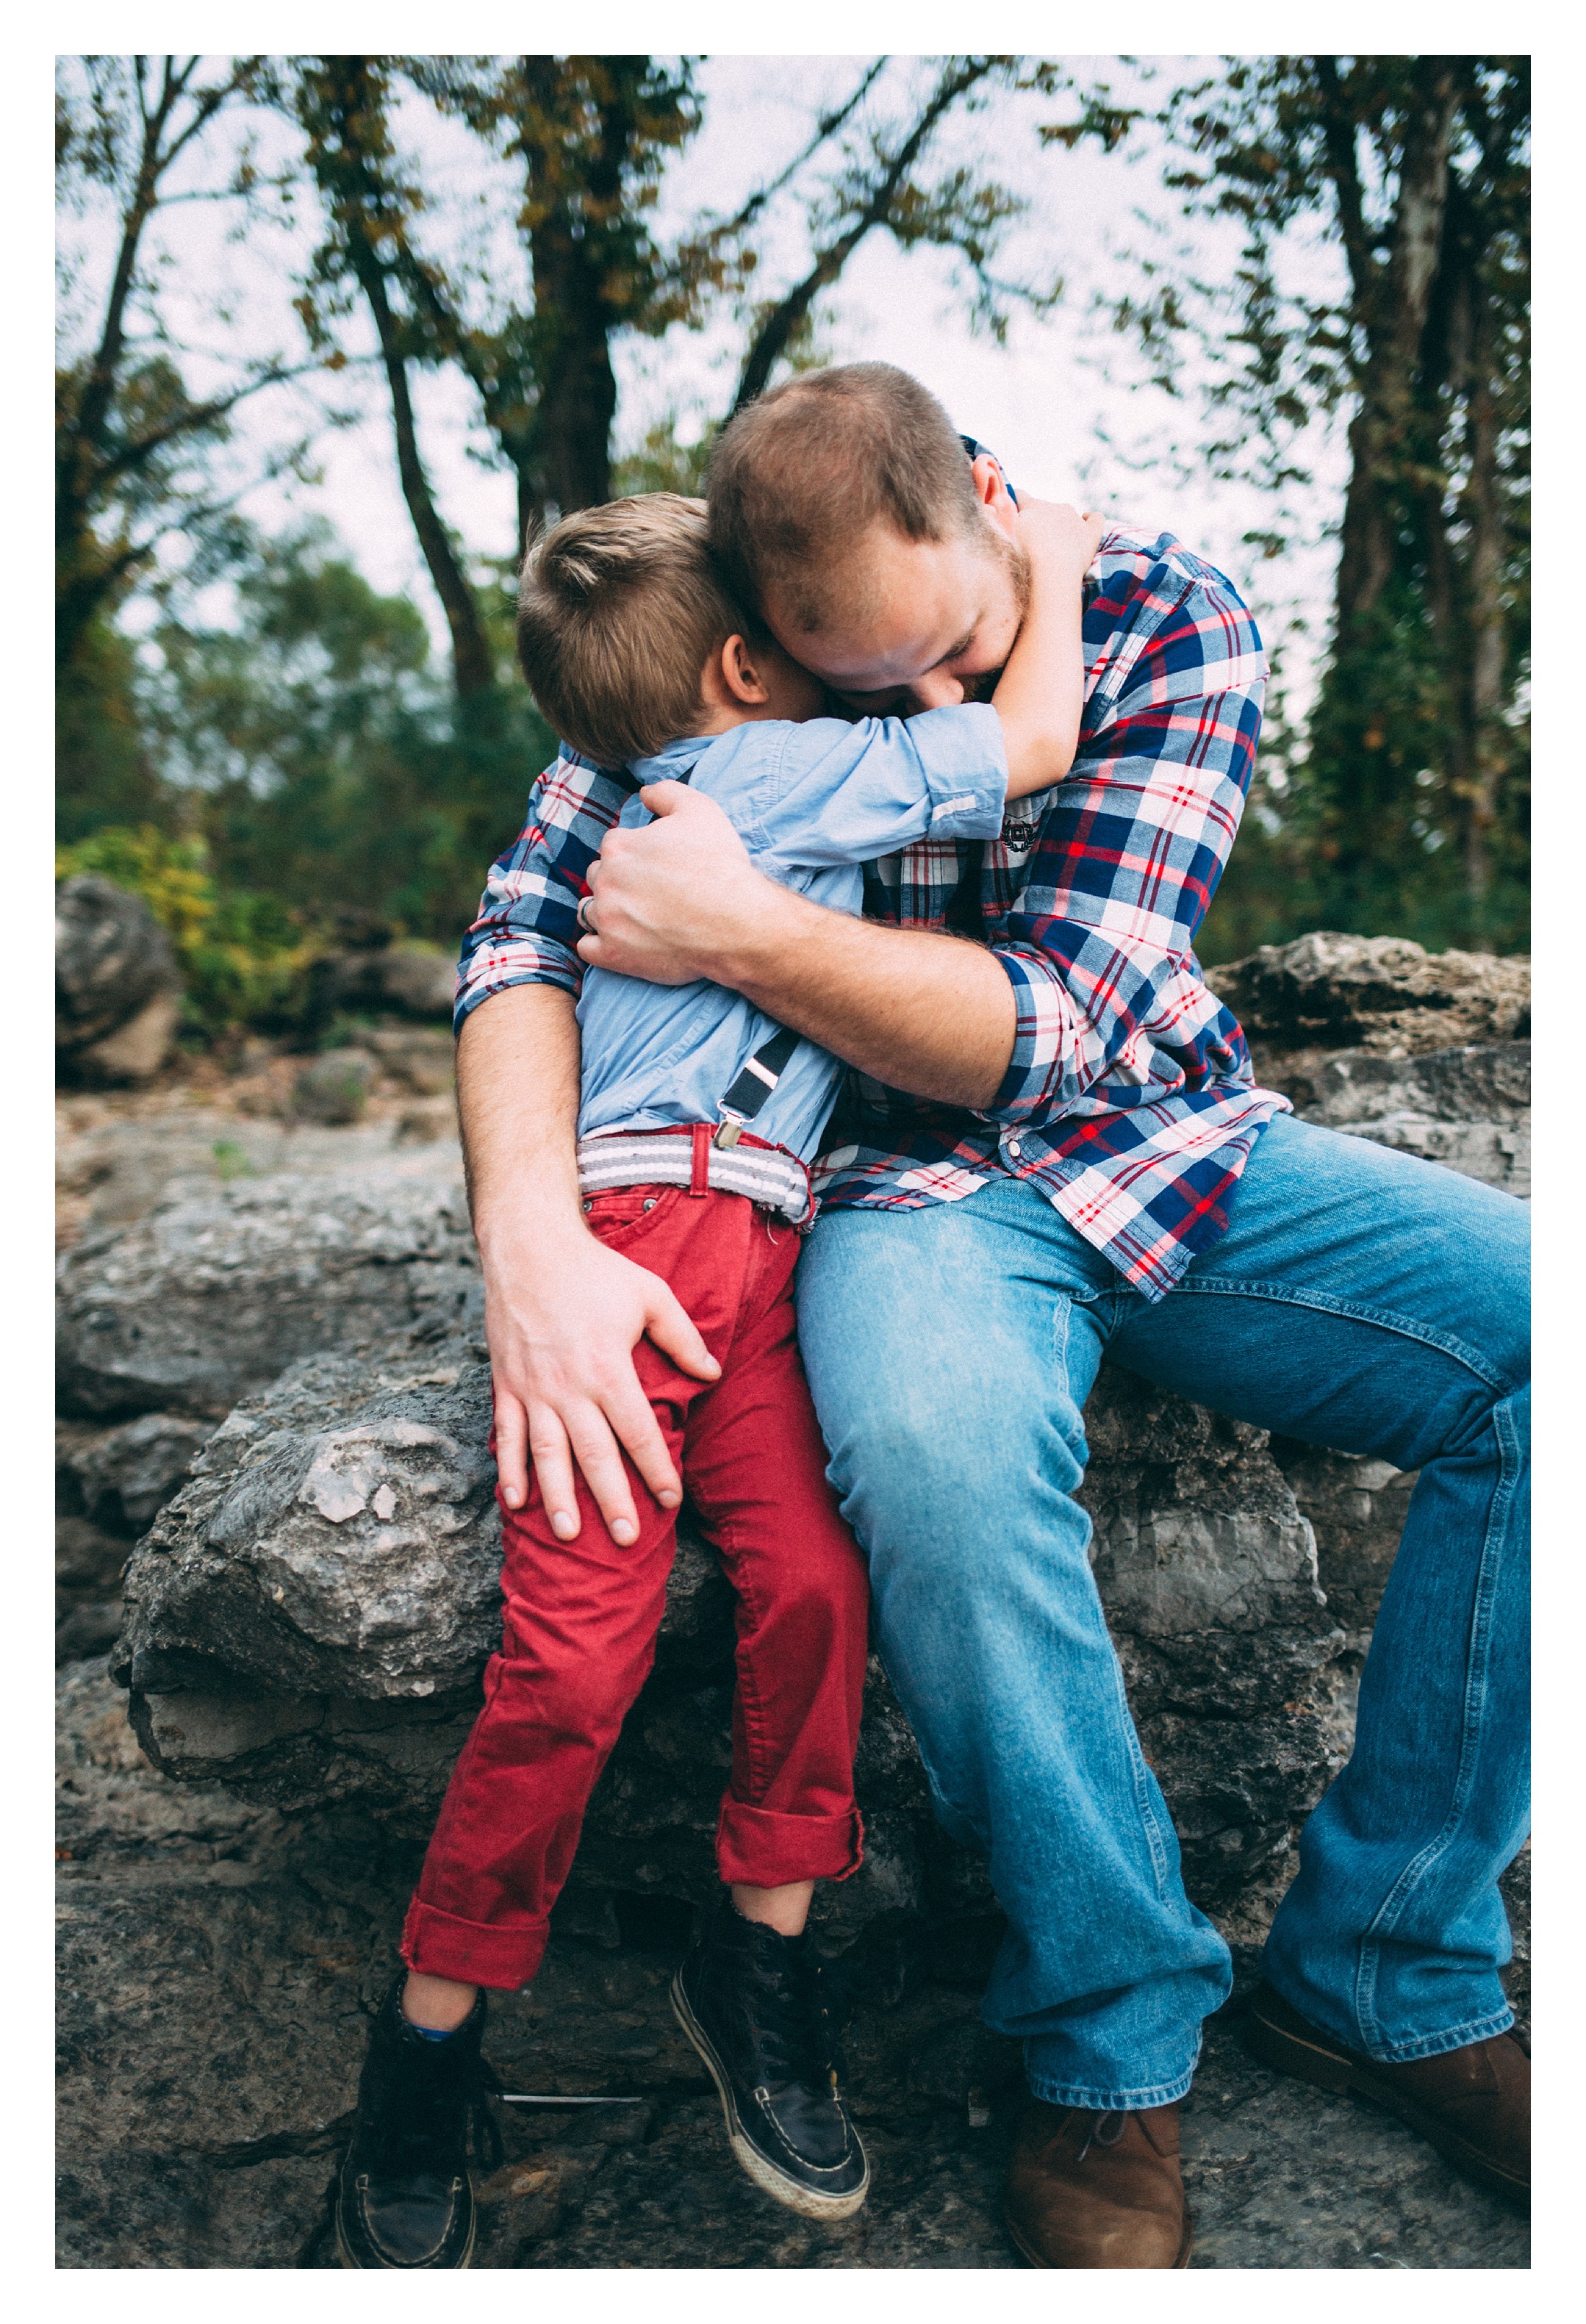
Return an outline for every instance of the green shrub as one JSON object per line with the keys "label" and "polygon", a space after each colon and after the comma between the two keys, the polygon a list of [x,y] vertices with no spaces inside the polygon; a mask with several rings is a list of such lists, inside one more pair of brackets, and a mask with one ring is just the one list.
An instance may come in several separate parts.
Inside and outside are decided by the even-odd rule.
{"label": "green shrub", "polygon": [[150,825],[106,827],[56,853],[56,877],[93,872],[141,897],[172,940],[184,983],[184,1033],[203,1041],[244,1028],[280,1031],[298,1023],[304,1010],[309,964],[323,946],[299,916],[275,897],[217,889],[202,841],[171,836]]}

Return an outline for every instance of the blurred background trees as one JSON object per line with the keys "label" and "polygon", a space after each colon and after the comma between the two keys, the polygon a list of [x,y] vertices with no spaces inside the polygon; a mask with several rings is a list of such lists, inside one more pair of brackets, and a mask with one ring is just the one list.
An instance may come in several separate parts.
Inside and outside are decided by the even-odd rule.
{"label": "blurred background trees", "polygon": [[[624,490],[699,489],[714,431],[735,405],[822,352],[823,318],[857,256],[880,244],[943,254],[962,313],[997,339],[1056,309],[1074,254],[1060,197],[1067,153],[1104,153],[1156,190],[1157,243],[1110,250],[1100,301],[1113,345],[1173,399],[1179,456],[1260,493],[1252,556],[1291,557],[1290,503],[1328,442],[1343,445],[1333,606],[1307,702],[1275,706],[1257,792],[1203,949],[1215,959],[1320,925],[1509,951],[1525,944],[1528,563],[1528,81],[1519,58],[1245,58],[1132,85],[1128,103],[1063,60],[990,56],[860,61],[733,202],[692,211],[669,191],[709,113],[708,75],[686,57],[445,57],[63,59],[58,107],[65,324],[57,402],[60,825],[66,869],[100,870],[150,896],[188,965],[195,1032],[289,1020],[316,949],[389,933],[451,946],[552,742],[512,667],[511,584],[525,540],[558,513]],[[271,477],[313,478],[317,443],[355,420],[337,394],[367,379],[411,530],[440,614],[371,586],[322,519],[271,530],[248,512]],[[192,202],[216,206],[296,308],[282,346],[264,347],[161,252],[161,215]],[[467,396],[485,455],[512,478],[517,524],[483,552],[447,526],[424,431],[426,381]],[[626,349],[671,346],[681,330],[726,349],[718,405],[689,428],[623,429],[620,384]],[[1016,123],[1045,143],[1047,176],[1018,181],[1006,159]]]}
{"label": "blurred background trees", "polygon": [[[1241,238],[1237,269],[1215,284],[1157,263],[1116,302],[1118,326],[1139,336],[1168,381],[1183,381],[1193,351],[1205,458],[1218,475],[1250,476],[1280,497],[1317,419],[1342,419],[1349,447],[1328,652],[1305,732],[1268,759],[1255,831],[1242,839],[1222,908],[1251,942],[1279,939],[1314,925],[1500,951],[1524,942],[1527,866],[1529,577],[1529,65],[1526,58],[1375,57],[1240,59],[1214,79],[1176,89],[1160,116],[1171,158],[1166,178],[1191,214],[1232,220]],[[1339,247],[1340,295],[1319,300],[1286,285],[1280,257],[1298,228]]]}

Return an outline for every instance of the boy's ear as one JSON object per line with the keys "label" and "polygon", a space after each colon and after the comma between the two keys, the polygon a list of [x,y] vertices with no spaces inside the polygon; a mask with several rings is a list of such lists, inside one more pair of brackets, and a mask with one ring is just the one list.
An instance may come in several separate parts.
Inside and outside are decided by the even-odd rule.
{"label": "boy's ear", "polygon": [[725,642],[720,651],[719,665],[729,693],[734,701],[750,706],[762,706],[769,698],[769,689],[761,674],[755,651],[741,634],[733,633]]}

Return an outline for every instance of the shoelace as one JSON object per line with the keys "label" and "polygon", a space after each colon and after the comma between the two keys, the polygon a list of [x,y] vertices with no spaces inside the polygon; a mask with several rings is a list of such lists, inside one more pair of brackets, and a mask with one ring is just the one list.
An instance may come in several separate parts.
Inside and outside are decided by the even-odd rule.
{"label": "shoelace", "polygon": [[[1083,2161],[1093,2144],[1106,2148],[1118,2144],[1126,2126],[1127,2116],[1123,2112],[1105,2112],[1096,2116],[1075,2158],[1076,2163]],[[1117,2126],[1109,2132],[1109,2124]]]}
{"label": "shoelace", "polygon": [[[501,2132],[488,2101],[504,2089],[498,2072],[481,2053],[467,2061],[446,2060],[453,2085],[445,2097],[460,2108],[466,2145],[487,2171],[494,2171],[505,2158]],[[448,2142],[442,2124],[412,2119],[407,2109],[393,2108],[388,2117],[381,2161],[386,2173],[402,2177],[439,2159]]]}
{"label": "shoelace", "polygon": [[806,1960],[798,1960],[775,1970],[760,1962],[754,1963],[749,1978],[754,1997],[751,2011],[759,2031],[759,2049],[762,2068],[769,2069],[768,2079],[787,2079],[812,2090],[830,2088],[834,2061],[834,2038],[816,1967]]}

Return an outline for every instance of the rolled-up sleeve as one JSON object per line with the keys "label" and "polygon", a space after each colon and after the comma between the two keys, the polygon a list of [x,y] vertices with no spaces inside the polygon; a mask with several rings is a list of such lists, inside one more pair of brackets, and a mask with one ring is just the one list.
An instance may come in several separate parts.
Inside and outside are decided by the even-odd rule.
{"label": "rolled-up sleeve", "polygon": [[555,986],[577,997],[585,968],[576,953],[578,903],[588,891],[588,870],[633,787],[630,780],[564,755],[542,775],[530,795],[525,829],[490,870],[477,918],[463,938],[453,1013],[455,1032],[483,1001],[514,985],[537,983]]}
{"label": "rolled-up sleeve", "polygon": [[1113,1103],[1133,1084],[1144,1091],[1203,1045],[1213,1065],[1229,1019],[1201,982],[1192,948],[1234,840],[1253,768],[1267,666],[1254,622],[1231,588],[1198,581],[1155,608],[1155,622],[1119,670],[1100,672],[1078,759],[1043,816],[1025,887],[991,943],[1015,994],[1016,1038],[1005,1081],[982,1118],[1008,1126],[1060,1115],[1104,1079]]}

